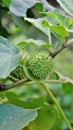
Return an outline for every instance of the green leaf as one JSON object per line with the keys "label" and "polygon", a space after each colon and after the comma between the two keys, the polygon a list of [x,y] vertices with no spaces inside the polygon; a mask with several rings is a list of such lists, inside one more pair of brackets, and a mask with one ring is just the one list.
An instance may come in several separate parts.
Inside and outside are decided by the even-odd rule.
{"label": "green leaf", "polygon": [[0,36],[0,78],[6,78],[10,73],[10,72],[16,68],[18,63],[19,56],[19,52],[18,48],[9,44],[7,39],[4,38]]}
{"label": "green leaf", "polygon": [[60,112],[59,113],[58,109],[56,109],[56,118],[55,123],[51,130],[61,130],[62,125],[63,121],[63,117],[62,119]]}
{"label": "green leaf", "polygon": [[65,94],[68,94],[73,95],[73,84],[69,83],[65,83],[67,84],[63,84],[63,90]]}
{"label": "green leaf", "polygon": [[7,0],[2,0],[7,7],[9,7],[12,0],[9,0],[5,1]]}
{"label": "green leaf", "polygon": [[64,41],[67,36],[68,36],[68,32],[65,28],[64,26],[60,25],[56,25],[54,26],[50,26],[50,28],[53,34],[58,38],[63,41]]}
{"label": "green leaf", "polygon": [[10,6],[10,11],[17,16],[23,17],[21,16],[26,16],[26,13],[29,8],[33,7],[36,3],[40,3],[44,5],[44,8],[49,9],[51,8],[52,10],[52,7],[48,5],[48,3],[44,0],[31,0],[33,1],[27,0],[22,0],[18,2],[18,0],[13,0]]}
{"label": "green leaf", "polygon": [[56,118],[57,114],[56,116],[56,111],[54,106],[46,104],[44,104],[38,111],[38,116],[35,121],[34,121],[29,125],[29,129],[36,130],[49,130],[54,126]]}
{"label": "green leaf", "polygon": [[60,5],[69,15],[73,16],[73,0],[57,0],[57,1]]}
{"label": "green leaf", "polygon": [[[25,33],[25,35],[27,38],[28,39],[42,40],[41,39],[46,43],[48,43],[48,36],[40,30],[31,24],[30,24],[22,18],[18,17],[14,15],[13,14],[13,19],[15,24],[22,30],[23,36]],[[29,31],[28,32],[28,30],[29,30]]]}
{"label": "green leaf", "polygon": [[[29,97],[29,100],[28,100],[28,97],[26,97],[26,96],[28,96],[27,94],[25,97],[23,97],[21,95],[20,96],[16,95],[16,94],[12,93],[11,92],[7,93],[5,96],[6,96],[6,98],[8,98],[8,101],[10,103],[18,106],[20,106],[24,108],[27,108],[27,109],[30,108],[31,109],[37,108],[40,107],[46,101],[46,97],[44,96],[45,97],[37,98],[37,99],[34,99]],[[38,94],[32,94],[33,97],[35,95],[36,96],[37,95],[38,96]],[[24,98],[26,101],[23,101],[23,98]],[[14,96],[12,97],[12,96]],[[21,98],[19,99],[19,98]],[[24,93],[25,94],[25,93]],[[20,100],[21,99],[21,100]],[[30,101],[29,101],[30,100]]]}
{"label": "green leaf", "polygon": [[46,19],[44,19],[43,21],[42,19],[42,24],[45,28],[46,26],[48,30],[49,27],[50,30],[54,35],[55,36],[61,40],[64,41],[66,37],[67,37],[69,33],[68,34],[68,30],[66,30],[66,28],[62,25],[51,25],[51,23],[48,23],[50,22]]}
{"label": "green leaf", "polygon": [[27,45],[30,50],[30,46],[33,45],[31,46],[39,45],[37,46],[44,45],[45,45],[45,42],[42,40],[38,40],[30,39],[26,39],[22,42],[18,43],[18,47],[21,49],[24,49]]}
{"label": "green leaf", "polygon": [[35,109],[25,109],[21,107],[19,107],[9,104],[3,104],[5,105],[0,105],[0,130],[14,130],[12,129],[17,130],[19,130],[24,127],[28,125],[30,121],[34,120],[37,116],[37,110]]}
{"label": "green leaf", "polygon": [[35,19],[27,18],[23,18],[37,28],[48,36],[48,29],[43,27],[42,22],[43,20],[44,22],[45,18],[39,18]]}
{"label": "green leaf", "polygon": [[[63,13],[57,10],[56,10],[53,12],[48,11],[48,12],[42,12],[42,14],[44,14],[48,16],[48,19],[49,19],[49,24],[48,21],[44,22],[45,24],[47,24],[47,25],[50,24],[51,26],[57,26],[59,29],[60,27],[58,27],[58,26],[62,26],[61,28],[63,29],[60,32],[58,32],[59,34],[56,34],[57,33],[57,30],[56,33],[53,32],[55,34],[56,37],[60,39],[62,39],[60,36],[60,34],[62,36],[62,34],[61,33],[63,33],[62,31],[64,31],[64,35],[63,35],[64,37],[63,37],[63,40],[66,36],[64,36],[66,32],[68,36],[68,33],[73,32],[73,18],[68,19],[68,18],[65,16],[65,14],[62,14]],[[57,25],[59,25],[57,26]],[[60,30],[60,29],[59,30]]]}
{"label": "green leaf", "polygon": [[33,50],[35,51],[38,50],[39,52],[40,48],[42,50],[48,50],[50,47],[50,45],[45,43],[43,40],[37,40],[31,39],[28,39],[24,40],[24,41],[17,44],[17,45],[19,49],[20,50],[27,54],[28,52],[28,55],[30,51],[30,53],[34,51]]}
{"label": "green leaf", "polygon": [[66,16],[63,16],[65,15],[60,12],[61,11],[56,10],[58,11],[50,12],[51,11],[45,12],[41,12],[44,14],[48,16],[49,16],[49,23],[51,18],[52,18],[51,24],[52,23],[53,23],[54,20],[54,24],[52,25],[57,24],[67,26],[68,22]]}

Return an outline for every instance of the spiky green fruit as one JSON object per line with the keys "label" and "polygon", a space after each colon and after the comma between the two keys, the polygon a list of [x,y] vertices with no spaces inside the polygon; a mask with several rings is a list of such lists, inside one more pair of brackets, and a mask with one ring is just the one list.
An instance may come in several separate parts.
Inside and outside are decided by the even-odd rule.
{"label": "spiky green fruit", "polygon": [[22,66],[18,66],[15,70],[12,71],[11,75],[14,77],[18,79],[22,79],[25,78],[25,74]]}
{"label": "spiky green fruit", "polygon": [[53,62],[51,56],[49,56],[48,52],[42,51],[38,53],[36,53],[34,54],[29,56],[27,59],[25,63],[24,69],[26,74],[30,79],[35,80],[43,80],[47,79],[49,75],[53,68]]}

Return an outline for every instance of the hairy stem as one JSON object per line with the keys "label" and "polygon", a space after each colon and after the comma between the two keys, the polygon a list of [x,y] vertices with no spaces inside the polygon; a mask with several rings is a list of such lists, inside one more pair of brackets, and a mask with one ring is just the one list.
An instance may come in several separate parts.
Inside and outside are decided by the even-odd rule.
{"label": "hairy stem", "polygon": [[41,83],[43,87],[46,91],[49,96],[50,94],[50,96],[58,109],[60,111],[61,115],[65,121],[69,129],[70,130],[72,130],[72,128],[70,124],[63,111],[58,102],[50,90],[47,86],[46,84],[42,83]]}

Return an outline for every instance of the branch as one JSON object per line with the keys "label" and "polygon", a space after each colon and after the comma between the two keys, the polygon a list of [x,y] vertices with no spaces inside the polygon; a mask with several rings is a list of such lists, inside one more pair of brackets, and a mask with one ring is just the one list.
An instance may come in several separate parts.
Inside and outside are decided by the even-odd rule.
{"label": "branch", "polygon": [[[39,84],[43,82],[41,81],[37,81],[37,82],[29,80],[27,77],[26,79],[24,79],[17,81],[14,83],[7,85],[0,85],[0,91],[3,91],[11,89],[19,86],[20,85],[25,83],[26,84]],[[45,80],[44,83],[69,83],[69,82],[73,84],[73,80],[70,81],[69,79],[63,79],[61,80]]]}
{"label": "branch", "polygon": [[63,44],[61,48],[56,51],[52,53],[49,54],[53,57],[51,58],[53,58],[57,55],[63,50],[72,44],[73,44],[73,38],[69,40]]}
{"label": "branch", "polygon": [[9,85],[7,85],[1,84],[0,87],[0,91],[3,91],[8,90],[15,87],[27,82],[27,81],[31,81],[27,78],[20,80],[13,83]]}
{"label": "branch", "polygon": [[[73,84],[73,80],[64,79],[62,80],[48,80],[42,81],[45,83],[65,83],[63,84],[68,83],[69,83]],[[36,82],[32,81],[28,81],[30,82],[26,82],[25,84],[39,84],[43,82],[41,81]]]}

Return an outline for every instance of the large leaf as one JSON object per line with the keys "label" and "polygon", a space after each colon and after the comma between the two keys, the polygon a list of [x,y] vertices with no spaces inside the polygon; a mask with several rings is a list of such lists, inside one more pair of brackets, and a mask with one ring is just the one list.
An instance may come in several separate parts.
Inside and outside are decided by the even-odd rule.
{"label": "large leaf", "polygon": [[25,20],[29,22],[33,25],[44,33],[48,36],[48,29],[43,27],[42,22],[42,21],[46,19],[44,18],[36,18],[38,19],[25,18]]}
{"label": "large leaf", "polygon": [[68,30],[66,30],[66,28],[62,25],[52,25],[49,21],[49,20],[44,17],[45,18],[30,19],[32,18],[25,18],[26,21],[30,22],[30,23],[41,31],[48,36],[49,36],[49,28],[51,32],[58,38],[63,41],[64,41],[66,37],[67,37],[69,33],[68,34]]}
{"label": "large leaf", "polygon": [[73,0],[57,0],[57,1],[66,12],[72,16],[73,16]]}
{"label": "large leaf", "polygon": [[14,130],[12,129],[17,130],[19,130],[29,124],[30,121],[34,120],[37,116],[37,110],[35,109],[25,109],[21,107],[19,107],[9,104],[3,104],[5,105],[0,105],[0,130]]}
{"label": "large leaf", "polygon": [[[67,29],[66,29],[64,25],[56,25],[50,23],[50,20],[46,19],[46,17],[42,18],[33,19],[29,18],[25,18],[26,21],[30,23],[34,26],[40,30],[45,34],[48,36],[49,36],[49,28],[51,32],[58,38],[63,41],[64,41],[66,37],[67,37],[69,33]],[[50,14],[54,16],[52,17],[56,17],[56,15],[52,13]],[[59,18],[56,19],[60,22],[60,20],[58,20]],[[62,22],[60,23],[62,24]],[[62,19],[61,18],[61,20],[62,20]]]}
{"label": "large leaf", "polygon": [[7,39],[6,39],[2,37],[0,37],[0,78],[5,78],[9,75],[11,71],[15,69],[17,66],[18,61],[19,57],[19,52],[18,48],[9,44]]}
{"label": "large leaf", "polygon": [[19,17],[24,16],[26,16],[26,13],[28,9],[32,7],[37,3],[42,3],[43,4],[45,9],[52,9],[54,8],[49,5],[48,4],[45,0],[31,0],[33,1],[27,0],[23,0],[17,1],[19,0],[13,0],[10,6],[10,11],[17,16],[21,16]]}
{"label": "large leaf", "polygon": [[[30,24],[22,18],[18,17],[14,15],[13,14],[13,19],[15,24],[18,26],[19,26],[19,29],[20,27],[23,33],[24,35],[25,33],[25,35],[27,38],[28,39],[42,40],[41,39],[46,43],[48,43],[48,36],[39,29],[34,26],[31,24]],[[29,31],[28,32],[28,30],[29,30]]]}
{"label": "large leaf", "polygon": [[29,126],[29,130],[32,130],[30,129],[35,130],[51,130],[53,126],[54,126],[56,122],[55,122],[57,118],[57,114],[54,106],[46,104],[45,104],[39,109],[38,114],[38,116],[35,121],[32,122]]}

